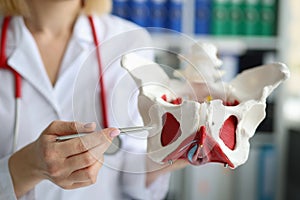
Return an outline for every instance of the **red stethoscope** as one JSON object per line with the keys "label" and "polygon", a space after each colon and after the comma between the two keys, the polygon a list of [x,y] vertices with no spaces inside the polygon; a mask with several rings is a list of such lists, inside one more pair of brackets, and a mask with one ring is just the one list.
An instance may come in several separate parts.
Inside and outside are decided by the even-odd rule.
{"label": "red stethoscope", "polygon": [[[22,95],[22,79],[21,75],[10,66],[8,65],[6,53],[6,48],[7,34],[10,21],[12,17],[5,17],[3,22],[1,35],[0,58],[0,68],[10,70],[14,76],[15,82],[15,110],[14,127],[13,148],[13,152],[16,151],[19,129],[20,102]],[[93,36],[94,44],[96,47],[97,60],[98,64],[100,78],[99,82],[100,90],[101,88],[100,95],[100,99],[102,111],[102,124],[104,128],[108,127],[108,122],[106,98],[106,94],[103,77],[102,75],[103,71],[99,47],[100,43],[97,36],[94,20],[91,16],[88,16],[89,21]],[[118,137],[116,142],[115,140],[115,145],[120,146],[121,141]],[[107,153],[112,154],[118,151],[118,148],[114,148],[117,149]]]}

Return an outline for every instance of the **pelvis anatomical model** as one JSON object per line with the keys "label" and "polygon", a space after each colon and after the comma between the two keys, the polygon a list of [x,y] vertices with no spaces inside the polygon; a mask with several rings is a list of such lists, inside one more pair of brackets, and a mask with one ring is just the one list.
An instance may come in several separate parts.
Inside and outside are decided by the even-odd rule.
{"label": "pelvis anatomical model", "polygon": [[185,58],[190,64],[185,70],[176,72],[177,79],[170,79],[164,71],[158,64],[132,53],[123,56],[122,65],[132,75],[140,89],[139,100],[139,110],[145,125],[154,127],[149,131],[147,153],[152,160],[159,163],[172,162],[177,159],[187,159],[192,165],[199,165],[211,162],[218,162],[233,168],[245,163],[248,157],[250,145],[249,140],[254,134],[258,126],[265,116],[266,99],[275,88],[284,80],[289,77],[289,71],[284,64],[276,63],[264,65],[247,70],[238,75],[230,83],[224,83],[221,79],[223,73],[219,69],[222,63],[216,56],[216,48],[209,44],[196,44],[192,49],[192,53]]}

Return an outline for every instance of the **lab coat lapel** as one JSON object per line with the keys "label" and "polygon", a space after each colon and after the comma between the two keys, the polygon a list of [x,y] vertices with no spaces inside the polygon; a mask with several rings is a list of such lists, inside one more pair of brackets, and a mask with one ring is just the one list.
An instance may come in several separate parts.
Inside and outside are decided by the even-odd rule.
{"label": "lab coat lapel", "polygon": [[58,102],[62,102],[66,101],[65,92],[69,90],[73,90],[72,86],[76,80],[78,75],[86,60],[95,47],[93,42],[91,30],[88,20],[86,16],[79,16],[75,24],[72,37],[70,40],[63,59],[59,73],[59,78],[58,78],[54,88],[54,92]]}
{"label": "lab coat lapel", "polygon": [[[60,84],[61,79],[66,73],[66,71],[71,69],[74,64],[82,64],[80,60],[82,56],[82,53],[87,51],[91,52],[95,46],[93,42],[91,28],[89,24],[88,20],[86,16],[79,16],[75,24],[72,37],[66,50],[63,60],[61,64],[61,68],[59,73],[60,79],[57,80],[56,86]],[[89,55],[84,55],[87,56]]]}
{"label": "lab coat lapel", "polygon": [[58,107],[55,100],[53,93],[53,88],[49,80],[43,65],[40,54],[39,55],[38,48],[32,36],[21,21],[23,19],[13,20],[11,26],[19,26],[19,31],[21,31],[21,37],[17,39],[19,41],[14,41],[17,45],[8,58],[8,64],[16,71],[21,75],[23,79],[27,81],[47,100],[53,107],[58,113]]}

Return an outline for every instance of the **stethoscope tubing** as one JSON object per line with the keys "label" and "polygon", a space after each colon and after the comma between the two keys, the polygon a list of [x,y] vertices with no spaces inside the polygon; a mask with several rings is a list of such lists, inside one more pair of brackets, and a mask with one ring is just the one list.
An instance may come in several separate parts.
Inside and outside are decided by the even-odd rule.
{"label": "stethoscope tubing", "polygon": [[100,99],[102,111],[102,120],[103,120],[102,124],[104,128],[108,128],[109,123],[108,122],[108,118],[106,98],[106,91],[104,81],[103,69],[102,64],[100,50],[100,43],[97,34],[94,21],[92,17],[93,16],[88,16],[92,32],[94,43],[96,47],[96,53],[98,65],[99,75],[99,82],[101,91],[100,92]]}
{"label": "stethoscope tubing", "polygon": [[21,104],[22,80],[21,75],[8,65],[7,60],[6,52],[5,51],[6,49],[7,33],[8,28],[11,17],[5,17],[3,22],[1,36],[1,44],[0,63],[0,67],[11,71],[14,77],[15,83],[15,110],[14,121],[13,140],[13,150],[11,151],[15,152],[17,148],[17,144],[19,131],[19,122],[20,108]]}
{"label": "stethoscope tubing", "polygon": [[13,151],[14,153],[17,149],[17,144],[19,136],[19,119],[21,103],[21,99],[20,97],[16,97],[15,102],[15,118],[14,129],[13,146]]}

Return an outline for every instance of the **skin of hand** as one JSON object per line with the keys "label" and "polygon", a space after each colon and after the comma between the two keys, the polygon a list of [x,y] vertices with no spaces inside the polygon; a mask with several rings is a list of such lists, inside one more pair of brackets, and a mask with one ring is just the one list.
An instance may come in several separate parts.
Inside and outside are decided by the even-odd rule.
{"label": "skin of hand", "polygon": [[162,165],[157,163],[156,163],[149,158],[148,157],[146,161],[147,165],[147,168],[148,170],[146,178],[146,187],[148,187],[160,176],[164,174],[184,168],[190,164],[187,160],[181,159],[179,159],[175,161],[171,164],[166,163]]}
{"label": "skin of hand", "polygon": [[[99,131],[95,131],[96,125],[95,123],[66,122],[62,121],[53,121],[42,133],[36,141],[26,146],[12,155],[9,160],[9,168],[13,183],[16,196],[19,197],[25,194],[41,181],[47,179],[59,186],[65,189],[73,189],[90,185],[96,182],[98,173],[103,163],[103,155],[104,153],[110,145],[113,138],[117,136],[120,132],[117,128],[109,128]],[[56,137],[66,135],[81,133],[81,132],[90,133],[82,137],[59,142],[56,141]]]}

